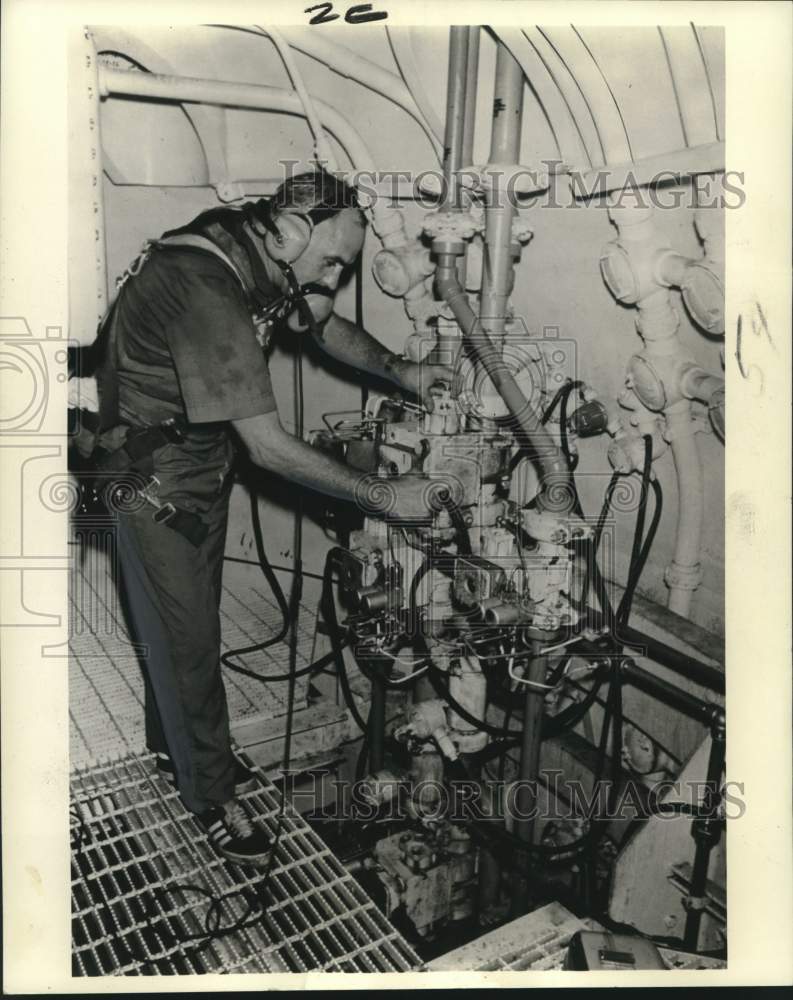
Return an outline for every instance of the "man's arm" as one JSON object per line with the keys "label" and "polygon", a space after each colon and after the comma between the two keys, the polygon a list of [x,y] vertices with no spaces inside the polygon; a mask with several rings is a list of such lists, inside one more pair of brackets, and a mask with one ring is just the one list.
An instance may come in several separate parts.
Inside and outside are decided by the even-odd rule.
{"label": "man's arm", "polygon": [[345,364],[376,377],[384,379],[422,398],[431,405],[431,401],[427,398],[430,387],[439,379],[451,380],[453,373],[447,366],[424,363],[420,365],[406,360],[393,353],[362,328],[333,313],[323,326],[321,336],[317,341],[320,347],[331,356]]}
{"label": "man's arm", "polygon": [[360,504],[367,514],[382,516],[388,514],[406,519],[428,517],[427,495],[427,481],[418,479],[404,479],[397,482],[376,480],[372,477],[365,477],[286,432],[281,426],[277,410],[262,415],[231,421],[249,452],[252,461],[257,465],[303,486],[343,500]]}

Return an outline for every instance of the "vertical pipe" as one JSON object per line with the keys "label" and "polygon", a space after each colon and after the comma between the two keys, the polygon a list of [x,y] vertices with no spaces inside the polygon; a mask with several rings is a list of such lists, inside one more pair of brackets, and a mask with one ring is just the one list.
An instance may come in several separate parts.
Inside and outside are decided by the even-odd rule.
{"label": "vertical pipe", "polygon": [[[471,24],[468,28],[468,55],[465,91],[465,112],[461,156],[461,166],[464,170],[472,165],[476,118],[480,38],[480,26]],[[464,253],[458,261],[457,268],[458,278],[462,288],[466,289],[467,263],[467,258]]]}
{"label": "vertical pipe", "polygon": [[461,158],[463,168],[471,165],[473,161],[473,149],[474,143],[479,60],[480,36],[480,26],[471,24],[468,28],[468,55],[465,94],[465,114]]}
{"label": "vertical pipe", "polygon": [[[519,778],[522,783],[517,801],[521,815],[526,815],[536,807],[536,798],[531,787],[536,780],[539,768],[541,741],[541,725],[544,707],[544,700],[540,689],[533,685],[544,683],[546,671],[546,658],[535,654],[529,664],[526,680],[530,682],[526,687],[520,760],[520,769]],[[516,822],[516,829],[519,836],[527,843],[531,843],[534,835],[535,817],[531,816]],[[539,643],[535,641],[533,645],[535,653],[539,648]]]}
{"label": "vertical pipe", "polygon": [[518,164],[520,151],[524,77],[521,67],[506,47],[499,42],[497,53],[493,124],[491,137],[490,164],[495,170],[490,182],[486,215],[485,250],[480,313],[483,328],[488,332],[504,335],[507,302],[514,282],[512,224],[516,211],[508,184],[509,167]]}
{"label": "vertical pipe", "polygon": [[386,713],[386,691],[385,684],[378,671],[374,676],[371,687],[371,700],[367,731],[369,743],[369,771],[373,774],[384,768],[385,735]]}
{"label": "vertical pipe", "polygon": [[696,439],[696,430],[692,422],[690,401],[682,400],[665,411],[678,485],[679,509],[674,556],[665,573],[665,579],[669,587],[669,609],[684,617],[689,616],[693,594],[701,579],[701,565],[700,561],[701,537],[704,520],[704,472]]}
{"label": "vertical pipe", "polygon": [[[469,34],[467,26],[451,26],[450,31],[446,112],[443,158],[443,197],[439,207],[440,213],[460,209],[458,174],[461,168],[466,115]],[[452,358],[456,358],[460,343],[460,334],[455,325],[439,318],[436,345],[428,360],[432,362],[448,364]],[[464,281],[464,264],[458,263],[458,274]]]}
{"label": "vertical pipe", "polygon": [[[515,800],[515,829],[518,837],[528,844],[533,844],[537,804],[536,786],[541,746],[541,726],[544,707],[544,700],[538,688],[527,685],[524,700],[522,737],[517,789]],[[527,911],[529,904],[530,880],[530,861],[525,859],[516,875],[511,892],[511,911],[513,916],[518,916]],[[533,642],[534,655],[529,664],[525,680],[541,685],[545,681],[546,661],[544,657],[536,655],[540,643]]]}
{"label": "vertical pipe", "polygon": [[723,717],[713,726],[712,741],[708,764],[706,785],[703,800],[703,807],[707,818],[692,822],[692,833],[696,842],[696,846],[689,891],[689,896],[694,905],[690,905],[687,913],[684,934],[685,947],[691,951],[697,951],[702,913],[701,902],[706,895],[708,870],[712,848],[721,837],[721,821],[715,816],[721,797],[721,780],[725,762],[725,729]]}
{"label": "vertical pipe", "polygon": [[468,56],[468,28],[464,26],[451,26],[450,31],[446,115],[443,157],[444,198],[438,210],[443,211],[459,207],[457,175],[461,167],[464,131]]}

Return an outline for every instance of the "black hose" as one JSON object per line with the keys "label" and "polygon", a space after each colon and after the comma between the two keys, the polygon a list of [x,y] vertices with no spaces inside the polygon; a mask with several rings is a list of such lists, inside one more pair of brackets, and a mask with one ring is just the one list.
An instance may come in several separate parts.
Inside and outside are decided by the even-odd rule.
{"label": "black hose", "polygon": [[337,666],[337,672],[339,681],[346,704],[355,722],[363,733],[367,733],[367,726],[355,702],[350,686],[342,650],[343,645],[336,613],[333,591],[333,556],[338,551],[344,551],[332,548],[327,555],[323,577],[323,585],[321,599],[322,613],[329,632],[333,655]]}
{"label": "black hose", "polygon": [[635,565],[617,612],[617,620],[619,625],[626,625],[629,620],[632,604],[636,589],[647,561],[661,519],[663,506],[663,495],[661,486],[659,481],[656,479],[651,482],[655,499],[655,507],[650,525],[648,529]]}
{"label": "black hose", "polygon": [[644,537],[644,527],[649,491],[650,478],[652,469],[652,437],[644,434],[644,459],[641,478],[640,495],[630,559],[626,589],[617,611],[616,622],[617,626],[621,625],[626,619],[630,612],[630,608],[637,580],[636,575],[636,570],[641,554]]}
{"label": "black hose", "polygon": [[[560,410],[560,440],[563,453],[570,469],[571,475],[575,472],[579,459],[578,455],[573,455],[570,450],[569,446],[567,424],[567,408],[570,397],[574,389],[582,386],[582,382],[571,382],[568,391],[561,397]],[[577,492],[574,488],[576,499],[576,506],[573,511],[583,518],[583,513]]]}
{"label": "black hose", "polygon": [[288,602],[268,560],[263,541],[257,494],[251,489],[250,496],[251,518],[259,565],[278,603],[282,616],[282,625],[276,635],[260,643],[227,651],[220,658],[221,664],[236,672],[265,681],[272,679],[231,662],[232,657],[259,652],[282,641],[287,635],[290,629],[290,611]]}
{"label": "black hose", "polygon": [[583,388],[584,383],[579,380],[566,381],[557,391],[548,406],[543,413],[541,419],[541,424],[546,424],[561,401],[567,399],[575,389]]}

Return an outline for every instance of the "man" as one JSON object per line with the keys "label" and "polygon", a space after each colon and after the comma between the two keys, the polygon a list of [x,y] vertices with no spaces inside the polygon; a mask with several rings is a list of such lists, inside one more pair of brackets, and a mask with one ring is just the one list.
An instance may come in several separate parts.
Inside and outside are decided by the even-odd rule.
{"label": "man", "polygon": [[[103,365],[99,379],[105,468],[133,471],[147,480],[139,493],[146,501],[119,515],[119,552],[133,631],[146,648],[146,739],[162,770],[174,775],[181,796],[223,856],[245,863],[266,864],[269,846],[265,832],[250,821],[237,797],[253,778],[232,755],[226,699],[220,671],[220,587],[235,437],[243,443],[254,463],[301,485],[353,502],[361,476],[284,431],[280,423],[263,348],[276,324],[297,331],[309,327],[322,350],[359,370],[388,380],[413,394],[449,372],[445,367],[423,371],[395,356],[363,330],[333,314],[331,304],[341,276],[362,250],[366,220],[356,204],[354,190],[319,170],[288,179],[273,198],[236,209],[213,209],[153,244],[131,270],[106,326]],[[405,517],[426,516],[427,506],[420,482],[399,484],[394,514]]]}

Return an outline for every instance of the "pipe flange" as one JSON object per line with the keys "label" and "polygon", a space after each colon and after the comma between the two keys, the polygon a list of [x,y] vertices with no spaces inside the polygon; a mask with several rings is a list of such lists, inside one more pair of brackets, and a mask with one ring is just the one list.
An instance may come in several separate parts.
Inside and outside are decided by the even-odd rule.
{"label": "pipe flange", "polygon": [[637,303],[640,295],[640,291],[629,256],[623,247],[618,242],[614,241],[605,245],[601,251],[599,262],[601,272],[604,282],[614,298],[626,305],[633,305]]}
{"label": "pipe flange", "polygon": [[530,167],[517,164],[501,163],[489,163],[479,167],[472,168],[472,172],[475,176],[479,189],[485,191],[497,189],[503,190],[505,186],[508,192],[515,195],[526,195],[540,193],[551,187],[548,172],[544,167]]}
{"label": "pipe flange", "polygon": [[434,212],[427,215],[424,220],[424,232],[433,239],[458,241],[471,239],[483,229],[482,223],[472,214],[468,212]]}
{"label": "pipe flange", "polygon": [[670,589],[694,592],[701,583],[703,574],[700,562],[692,566],[682,566],[673,562],[664,570],[664,581]]}

